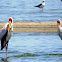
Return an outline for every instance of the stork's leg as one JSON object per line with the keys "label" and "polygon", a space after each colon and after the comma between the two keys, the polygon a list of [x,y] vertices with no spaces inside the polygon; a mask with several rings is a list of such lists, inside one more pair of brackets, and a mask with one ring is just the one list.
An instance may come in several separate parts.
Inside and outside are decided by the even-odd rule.
{"label": "stork's leg", "polygon": [[7,42],[6,47],[6,57],[8,57],[8,53],[7,55],[8,51],[7,53],[8,44]]}

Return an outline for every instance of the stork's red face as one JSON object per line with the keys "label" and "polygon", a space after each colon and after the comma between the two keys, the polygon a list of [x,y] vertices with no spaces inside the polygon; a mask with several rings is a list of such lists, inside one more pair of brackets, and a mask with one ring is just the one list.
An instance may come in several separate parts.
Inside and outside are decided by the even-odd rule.
{"label": "stork's red face", "polygon": [[59,29],[59,28],[61,20],[58,19],[57,21],[58,27],[58,31]]}
{"label": "stork's red face", "polygon": [[57,23],[60,24],[60,20],[57,20]]}
{"label": "stork's red face", "polygon": [[10,20],[12,24],[12,18],[9,18],[9,22]]}

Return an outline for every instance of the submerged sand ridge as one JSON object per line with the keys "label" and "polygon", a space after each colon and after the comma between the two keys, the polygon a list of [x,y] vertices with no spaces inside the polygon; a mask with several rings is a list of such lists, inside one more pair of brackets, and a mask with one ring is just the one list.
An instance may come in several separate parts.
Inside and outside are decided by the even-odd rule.
{"label": "submerged sand ridge", "polygon": [[[57,22],[14,22],[13,25],[13,30],[14,28],[13,32],[36,32],[49,33],[57,33],[58,31]],[[0,22],[0,31],[1,31],[3,27],[6,23],[7,22]]]}

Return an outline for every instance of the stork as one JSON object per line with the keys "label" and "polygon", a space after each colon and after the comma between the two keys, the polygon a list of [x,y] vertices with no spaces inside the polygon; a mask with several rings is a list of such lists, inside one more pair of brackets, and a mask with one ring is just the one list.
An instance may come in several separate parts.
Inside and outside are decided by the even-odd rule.
{"label": "stork", "polygon": [[62,41],[62,32],[61,21],[60,19],[57,20],[58,28],[58,34],[60,37]]}
{"label": "stork", "polygon": [[9,21],[9,23],[6,23],[4,27],[2,29],[0,33],[1,46],[1,49],[2,51],[5,46],[6,48],[6,57],[8,57],[7,53],[8,43],[10,38],[11,38],[13,31],[13,20],[10,16]]}

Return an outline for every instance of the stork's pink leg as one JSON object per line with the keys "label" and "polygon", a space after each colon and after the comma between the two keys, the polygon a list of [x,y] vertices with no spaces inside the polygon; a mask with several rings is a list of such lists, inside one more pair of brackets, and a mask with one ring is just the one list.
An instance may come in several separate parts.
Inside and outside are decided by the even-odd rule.
{"label": "stork's pink leg", "polygon": [[7,53],[8,44],[7,42],[6,47],[6,57],[8,57],[8,51]]}

